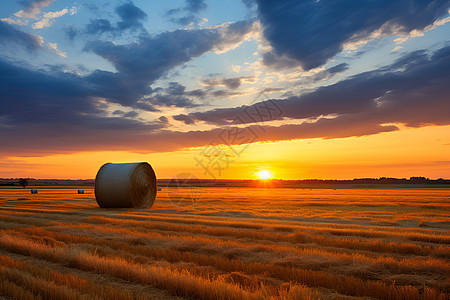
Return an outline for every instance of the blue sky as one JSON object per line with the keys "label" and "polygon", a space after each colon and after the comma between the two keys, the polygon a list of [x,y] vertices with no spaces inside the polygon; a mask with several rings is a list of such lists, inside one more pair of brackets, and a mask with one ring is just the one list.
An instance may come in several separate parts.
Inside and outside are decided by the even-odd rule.
{"label": "blue sky", "polygon": [[[276,141],[321,138],[327,139],[370,135],[400,130],[402,126],[411,127],[450,125],[449,83],[450,24],[449,1],[421,1],[405,0],[383,1],[288,1],[238,0],[216,1],[196,0],[164,1],[102,1],[25,0],[0,2],[0,102],[0,138],[7,143],[0,150],[1,157],[47,155],[88,151],[135,151],[142,153],[174,151],[207,145],[218,131],[232,124],[238,115],[244,126],[265,126],[267,134],[259,136],[257,141]],[[257,108],[261,101],[276,104],[283,113],[261,123],[241,113],[247,108]]]}

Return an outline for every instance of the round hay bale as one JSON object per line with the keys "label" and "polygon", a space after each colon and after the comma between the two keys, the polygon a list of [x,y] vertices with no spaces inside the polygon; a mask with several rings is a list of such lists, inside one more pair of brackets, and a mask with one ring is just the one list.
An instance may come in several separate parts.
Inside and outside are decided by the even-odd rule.
{"label": "round hay bale", "polygon": [[152,206],[156,197],[157,188],[156,184],[157,182],[155,173],[150,165],[144,161],[140,163],[107,163],[100,168],[96,176],[95,183],[95,195],[98,205],[103,208],[146,208]]}
{"label": "round hay bale", "polygon": [[78,190],[78,194],[84,194],[84,190],[80,189]]}
{"label": "round hay bale", "polygon": [[36,189],[31,189],[31,194],[37,194],[38,192],[38,190]]}

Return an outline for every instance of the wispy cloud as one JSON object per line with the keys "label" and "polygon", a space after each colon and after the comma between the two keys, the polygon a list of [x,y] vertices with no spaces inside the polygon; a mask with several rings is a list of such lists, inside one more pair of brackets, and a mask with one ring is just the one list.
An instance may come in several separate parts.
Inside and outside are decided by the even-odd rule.
{"label": "wispy cloud", "polygon": [[43,17],[37,22],[32,25],[33,29],[42,29],[42,28],[51,26],[54,21],[54,19],[61,17],[66,14],[68,13],[68,9],[66,8],[60,11],[50,12],[44,13]]}
{"label": "wispy cloud", "polygon": [[55,43],[50,43],[49,41],[48,45],[49,49],[50,49],[56,52],[56,54],[62,57],[67,57],[67,53],[65,52],[63,52],[57,48],[57,44]]}
{"label": "wispy cloud", "polygon": [[48,6],[54,2],[56,0],[26,0],[22,2],[25,7],[24,11],[23,9],[14,14],[15,16],[20,18],[37,19],[36,15],[40,14],[42,9]]}

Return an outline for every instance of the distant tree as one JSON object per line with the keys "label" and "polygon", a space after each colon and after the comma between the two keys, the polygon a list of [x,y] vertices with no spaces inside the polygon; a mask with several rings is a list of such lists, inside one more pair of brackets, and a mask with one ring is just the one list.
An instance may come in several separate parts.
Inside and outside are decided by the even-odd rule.
{"label": "distant tree", "polygon": [[19,183],[24,189],[28,184],[28,179],[24,178],[20,178]]}

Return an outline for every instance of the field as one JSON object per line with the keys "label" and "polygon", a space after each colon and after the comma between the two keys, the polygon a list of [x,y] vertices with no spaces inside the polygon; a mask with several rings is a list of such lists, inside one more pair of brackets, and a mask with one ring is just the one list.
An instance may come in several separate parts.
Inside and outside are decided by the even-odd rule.
{"label": "field", "polygon": [[7,299],[185,299],[438,299],[450,299],[450,190],[279,189],[249,188],[163,188],[151,209],[101,209],[97,206],[92,189],[87,187],[85,195],[77,195],[77,187],[59,188],[45,188],[32,196],[29,189],[0,189],[0,294]]}

